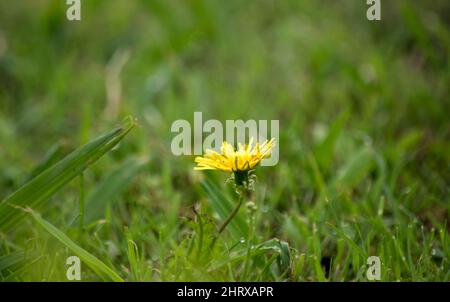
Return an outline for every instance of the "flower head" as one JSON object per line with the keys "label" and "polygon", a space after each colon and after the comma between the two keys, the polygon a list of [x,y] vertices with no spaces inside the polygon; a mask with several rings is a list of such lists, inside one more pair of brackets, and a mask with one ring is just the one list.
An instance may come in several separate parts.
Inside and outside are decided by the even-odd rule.
{"label": "flower head", "polygon": [[195,160],[198,166],[193,169],[198,170],[209,170],[214,169],[229,172],[237,173],[250,171],[256,167],[261,161],[263,159],[269,156],[274,145],[274,138],[267,140],[262,144],[256,143],[254,147],[252,147],[253,139],[252,137],[247,145],[238,144],[238,148],[236,151],[232,145],[225,141],[221,145],[221,154],[211,149],[207,149],[203,157],[196,157]]}

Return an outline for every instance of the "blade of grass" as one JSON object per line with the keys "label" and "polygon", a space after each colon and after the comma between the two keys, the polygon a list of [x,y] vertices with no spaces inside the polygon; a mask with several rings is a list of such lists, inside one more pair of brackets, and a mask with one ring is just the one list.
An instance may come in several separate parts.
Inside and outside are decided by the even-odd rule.
{"label": "blade of grass", "polygon": [[126,228],[125,233],[127,241],[127,253],[128,259],[130,266],[132,281],[139,281],[139,263],[138,265],[139,252],[138,248],[136,244],[133,240],[131,233]]}
{"label": "blade of grass", "polygon": [[30,207],[37,210],[49,198],[74,178],[79,175],[91,165],[120,142],[135,126],[135,121],[126,126],[126,127],[115,129],[95,139],[74,151],[50,168],[47,169],[20,188],[0,203],[0,231],[7,231],[17,224],[24,216],[24,212],[18,209],[25,207]]}
{"label": "blade of grass", "polygon": [[326,171],[328,170],[333,160],[334,153],[337,140],[343,129],[349,117],[349,111],[347,110],[342,113],[333,123],[330,127],[326,136],[320,144],[315,147],[314,154],[318,164],[322,171]]}
{"label": "blade of grass", "polygon": [[373,150],[369,147],[364,146],[351,157],[344,165],[339,171],[337,176],[335,182],[337,188],[348,189],[352,189],[364,179],[371,172],[375,165],[374,159]]}
{"label": "blade of grass", "polygon": [[123,282],[124,280],[114,271],[97,258],[78,245],[67,236],[67,235],[40,216],[39,214],[32,210],[28,210],[25,212],[29,212],[38,224],[40,225],[53,236],[72,251],[94,272],[101,278],[106,281],[110,281]]}
{"label": "blade of grass", "polygon": [[364,258],[366,256],[363,249],[354,242],[350,237],[346,235],[344,231],[330,223],[326,223],[326,225],[330,228],[352,248],[356,253]]}
{"label": "blade of grass", "polygon": [[130,158],[109,174],[105,178],[88,196],[86,200],[86,209],[89,209],[85,214],[84,220],[86,224],[93,222],[94,220],[102,218],[104,216],[107,206],[113,202],[122,192],[128,188],[134,178],[142,169],[147,162],[147,159],[134,158]]}
{"label": "blade of grass", "polygon": [[52,145],[45,155],[43,160],[33,169],[26,181],[28,182],[29,181],[50,167],[56,163],[56,162],[64,157],[64,153],[68,151],[68,145],[63,142],[59,142],[53,145]]}
{"label": "blade of grass", "polygon": [[22,251],[18,251],[6,255],[0,256],[0,273],[4,270],[5,270],[19,264],[25,260],[24,254]]}

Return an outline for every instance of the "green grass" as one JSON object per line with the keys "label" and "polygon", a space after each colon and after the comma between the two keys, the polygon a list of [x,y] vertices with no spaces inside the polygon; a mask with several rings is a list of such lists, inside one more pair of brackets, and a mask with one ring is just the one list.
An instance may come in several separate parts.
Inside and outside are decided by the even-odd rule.
{"label": "green grass", "polygon": [[[82,281],[366,281],[367,257],[375,255],[382,259],[382,281],[450,281],[450,174],[449,73],[450,34],[448,1],[382,1],[382,21],[367,22],[365,1],[142,1],[83,1],[81,22],[66,22],[64,1],[25,1],[0,4],[0,210],[0,281],[66,281],[66,258],[76,254],[82,261]],[[258,168],[255,197],[257,209],[253,217],[245,204],[218,240],[212,251],[208,249],[219,227],[237,200],[225,173],[193,171],[193,156],[175,157],[170,150],[172,122],[178,119],[192,120],[195,111],[201,111],[204,119],[280,120],[280,160],[277,166]],[[139,127],[121,122],[128,114],[137,118]]]}

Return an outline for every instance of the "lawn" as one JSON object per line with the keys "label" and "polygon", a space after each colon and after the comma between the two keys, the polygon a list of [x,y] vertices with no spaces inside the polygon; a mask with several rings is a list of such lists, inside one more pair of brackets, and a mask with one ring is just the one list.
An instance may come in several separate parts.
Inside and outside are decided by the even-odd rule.
{"label": "lawn", "polygon": [[[28,0],[11,2],[0,0],[0,281],[67,281],[73,255],[81,259],[81,281],[367,281],[374,255],[379,258],[381,281],[450,281],[450,65],[450,6],[448,1],[382,1],[381,21],[367,21],[365,1],[235,0],[81,1],[81,21],[67,21],[65,1]],[[186,120],[194,127],[194,112],[201,112],[204,120],[280,121],[276,144],[280,155],[277,165],[256,167],[254,191],[244,196],[242,206],[220,235],[219,229],[239,201],[228,172],[195,170],[195,155],[175,155],[170,145],[177,134],[170,130],[176,120]]]}

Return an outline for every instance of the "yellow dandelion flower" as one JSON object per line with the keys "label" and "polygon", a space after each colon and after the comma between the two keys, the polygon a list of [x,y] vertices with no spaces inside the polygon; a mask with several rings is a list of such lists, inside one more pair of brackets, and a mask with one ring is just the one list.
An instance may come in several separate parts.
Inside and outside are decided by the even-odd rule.
{"label": "yellow dandelion flower", "polygon": [[263,159],[270,156],[274,143],[275,139],[267,140],[262,144],[256,143],[254,147],[252,147],[253,141],[252,137],[247,145],[238,144],[238,148],[236,151],[232,145],[225,141],[221,145],[221,154],[211,149],[207,149],[203,157],[199,156],[194,159],[198,166],[193,169],[198,170],[219,170],[227,172],[245,172],[254,169],[261,161]]}
{"label": "yellow dandelion flower", "polygon": [[256,143],[254,147],[252,137],[247,145],[238,144],[238,148],[236,151],[232,145],[225,141],[222,144],[220,153],[210,149],[206,150],[204,155],[194,158],[197,165],[194,170],[220,170],[226,172],[232,173],[230,180],[234,180],[235,190],[239,197],[238,201],[234,209],[220,227],[217,235],[213,239],[210,246],[211,251],[218,237],[218,236],[226,227],[238,212],[242,204],[244,198],[250,198],[251,193],[254,189],[255,176],[253,173],[254,168],[265,158],[270,156],[275,139],[266,140],[263,144]]}

